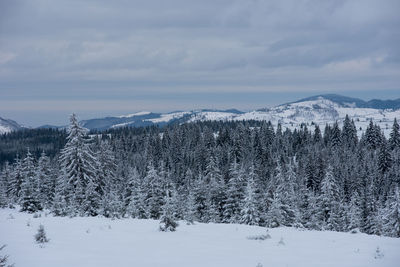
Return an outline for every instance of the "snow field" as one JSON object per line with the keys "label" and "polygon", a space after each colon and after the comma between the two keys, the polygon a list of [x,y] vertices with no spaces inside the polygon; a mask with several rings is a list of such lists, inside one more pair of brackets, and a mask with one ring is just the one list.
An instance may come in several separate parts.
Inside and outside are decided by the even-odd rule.
{"label": "snow field", "polygon": [[[336,267],[400,266],[400,239],[374,236],[359,233],[355,234],[325,231],[325,232],[285,228],[266,229],[262,227],[232,224],[202,224],[188,225],[181,220],[176,232],[158,232],[159,222],[154,220],[121,219],[115,220],[97,217],[77,217],[73,218],[46,216],[44,211],[39,218],[34,218],[32,214],[22,213],[9,209],[0,209],[0,243],[8,245],[2,252],[9,255],[9,261],[17,267],[50,267],[109,266],[122,267],[126,266],[153,267],[163,266],[184,267],[224,267],[256,267],[259,262],[263,266],[280,266],[313,267],[329,266]],[[41,247],[33,240],[40,224],[43,224],[50,242]],[[264,240],[249,240],[250,236],[264,235],[268,232],[272,238]],[[375,258],[376,250],[378,246],[383,254],[383,258]],[[282,237],[284,244],[278,244]]]}

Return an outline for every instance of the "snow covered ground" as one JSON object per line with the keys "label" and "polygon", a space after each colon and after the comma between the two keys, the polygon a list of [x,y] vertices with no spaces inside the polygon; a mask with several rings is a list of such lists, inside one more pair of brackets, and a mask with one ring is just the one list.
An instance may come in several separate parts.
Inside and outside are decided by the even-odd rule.
{"label": "snow covered ground", "polygon": [[[122,267],[126,266],[151,267],[171,266],[178,267],[219,267],[294,266],[298,267],[345,266],[359,267],[376,266],[400,266],[400,239],[347,233],[308,231],[291,228],[269,229],[270,240],[252,240],[247,237],[265,235],[268,229],[254,226],[221,224],[203,224],[187,225],[182,221],[176,232],[168,233],[158,231],[159,221],[126,219],[114,220],[103,218],[70,218],[46,216],[43,211],[38,219],[31,214],[22,213],[9,209],[0,209],[0,243],[8,246],[1,252],[10,255],[9,259],[16,267],[97,266],[95,267],[108,266]],[[34,236],[40,224],[43,224],[50,242],[42,248],[34,242]],[[377,257],[376,250],[378,246],[383,255]],[[284,244],[278,244],[282,238]]]}

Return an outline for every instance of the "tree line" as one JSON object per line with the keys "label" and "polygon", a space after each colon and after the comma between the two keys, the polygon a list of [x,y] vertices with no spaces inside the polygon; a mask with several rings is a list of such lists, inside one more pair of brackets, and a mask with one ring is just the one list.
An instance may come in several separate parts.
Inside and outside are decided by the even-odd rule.
{"label": "tree line", "polygon": [[344,231],[359,231],[371,234],[400,237],[400,136],[399,125],[395,119],[389,139],[385,137],[380,128],[371,121],[364,134],[358,139],[355,123],[346,116],[342,129],[336,124],[326,125],[323,134],[316,124],[311,131],[305,124],[296,130],[284,129],[279,125],[275,129],[270,122],[202,122],[171,125],[163,128],[151,127],[138,129],[124,128],[89,135],[87,130],[80,126],[76,117],[72,114],[64,147],[53,156],[43,153],[37,158],[28,150],[23,158],[16,157],[13,163],[5,163],[0,174],[0,207],[20,205],[22,211],[33,212],[43,209],[50,209],[55,216],[102,216],[115,218],[128,217],[147,219],[159,219],[167,214],[171,219],[191,222],[239,223],[272,227],[284,226],[301,227],[309,229]]}

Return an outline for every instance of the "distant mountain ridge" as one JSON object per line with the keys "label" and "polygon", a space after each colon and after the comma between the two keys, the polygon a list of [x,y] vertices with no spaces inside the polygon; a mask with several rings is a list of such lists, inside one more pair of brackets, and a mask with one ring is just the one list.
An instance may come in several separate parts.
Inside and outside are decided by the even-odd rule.
{"label": "distant mountain ridge", "polygon": [[113,128],[124,127],[143,127],[147,126],[156,125],[162,126],[168,124],[176,122],[186,122],[199,115],[200,114],[211,113],[232,114],[237,115],[245,113],[235,109],[224,110],[220,110],[204,109],[203,110],[185,111],[178,111],[166,113],[159,113],[147,112],[143,111],[132,114],[124,115],[113,117],[106,117],[80,121],[81,125],[91,130],[105,130]]}
{"label": "distant mountain ridge", "polygon": [[353,107],[362,108],[385,109],[400,109],[400,98],[392,100],[385,100],[373,99],[369,101],[365,101],[357,98],[353,98],[335,94],[325,94],[321,95],[318,95],[302,99],[290,103],[296,103],[308,101],[312,101],[316,100],[321,97],[343,106],[347,106],[351,107],[353,104]]}
{"label": "distant mountain ridge", "polygon": [[0,117],[0,134],[8,133],[10,132],[19,130],[24,129],[24,127],[20,125],[16,122],[12,120],[9,119],[5,119]]}
{"label": "distant mountain ridge", "polygon": [[248,112],[243,112],[235,109],[223,110],[216,110],[208,109],[188,111],[181,111],[166,113],[138,112],[138,113],[115,117],[109,117],[82,121],[83,126],[92,130],[103,130],[121,127],[139,127],[153,125],[157,125],[161,126],[173,123],[187,123],[199,121],[244,121],[249,120],[270,121],[274,125],[280,124],[285,128],[293,129],[305,125],[319,125],[322,131],[326,124],[331,124],[337,121],[341,124],[347,114],[348,116],[355,121],[360,134],[365,130],[371,119],[380,126],[383,131],[388,135],[395,117],[400,119],[400,99],[392,100],[378,100],[364,101],[360,99],[333,94],[326,95],[319,95],[306,98],[293,102],[279,105],[274,107],[261,109]]}
{"label": "distant mountain ridge", "polygon": [[[142,111],[131,114],[90,119],[80,121],[81,125],[91,130],[97,130],[101,131],[121,127],[141,127],[155,125],[162,126],[174,123],[187,123],[199,121],[244,121],[249,120],[270,121],[275,125],[280,124],[284,127],[293,129],[302,125],[319,125],[322,130],[326,124],[330,124],[336,121],[341,123],[347,114],[355,121],[360,133],[364,130],[371,119],[376,123],[387,133],[390,129],[393,122],[394,118],[400,119],[400,99],[390,100],[375,100],[365,101],[357,98],[353,98],[334,94],[327,94],[323,95],[318,95],[306,98],[269,108],[265,108],[247,112],[240,111],[235,109],[221,110],[207,109],[187,111],[177,111],[166,113],[156,113],[148,111]],[[2,119],[2,124],[0,124],[0,133],[23,129],[16,122]],[[65,128],[66,126],[56,126],[46,125],[38,128]]]}

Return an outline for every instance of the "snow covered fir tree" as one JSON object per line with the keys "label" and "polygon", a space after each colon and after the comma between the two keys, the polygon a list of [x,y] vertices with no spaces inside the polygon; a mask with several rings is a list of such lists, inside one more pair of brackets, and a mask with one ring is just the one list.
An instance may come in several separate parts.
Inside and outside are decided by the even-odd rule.
{"label": "snow covered fir tree", "polygon": [[133,218],[161,220],[160,230],[174,231],[179,220],[185,220],[189,223],[203,222],[228,223],[238,223],[271,227],[286,226],[322,230],[347,231],[359,231],[370,234],[400,237],[400,133],[398,122],[394,121],[390,136],[385,137],[381,129],[372,121],[360,138],[353,122],[347,116],[341,128],[338,123],[327,125],[323,131],[316,125],[309,128],[305,125],[295,130],[284,129],[279,125],[274,128],[270,122],[254,121],[223,122],[215,121],[175,124],[162,127],[123,128],[91,133],[79,125],[76,115],[71,115],[69,131],[57,130],[27,130],[26,134],[12,133],[7,135],[8,140],[46,135],[55,145],[48,154],[29,146],[14,159],[7,162],[1,161],[0,186],[0,207],[17,207],[26,212],[34,212],[44,209],[50,210],[55,216],[102,216],[114,218]]}

